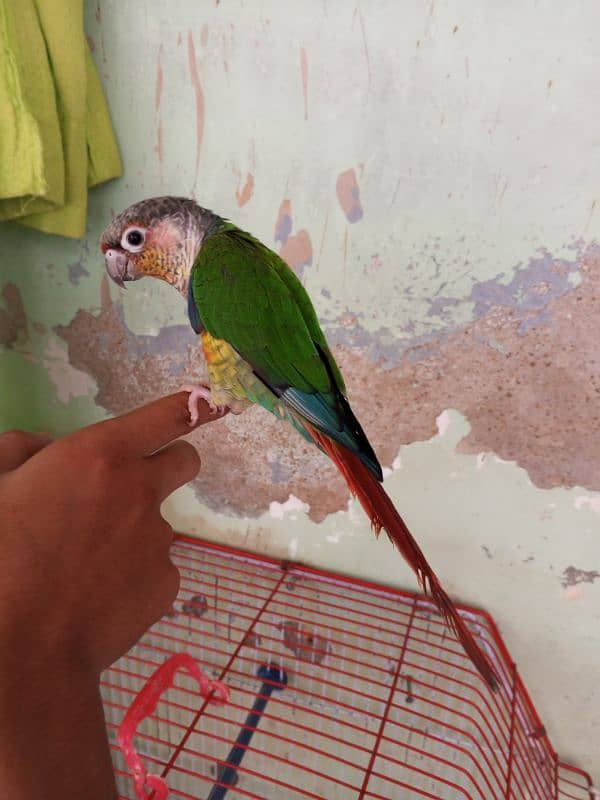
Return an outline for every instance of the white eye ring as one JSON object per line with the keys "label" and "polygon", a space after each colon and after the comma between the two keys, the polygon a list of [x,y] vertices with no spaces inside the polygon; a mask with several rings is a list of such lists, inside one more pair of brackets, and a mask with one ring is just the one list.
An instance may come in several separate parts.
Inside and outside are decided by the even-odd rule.
{"label": "white eye ring", "polygon": [[133,226],[126,229],[123,234],[121,240],[121,244],[122,248],[132,253],[138,253],[143,249],[145,241],[145,230],[137,226]]}

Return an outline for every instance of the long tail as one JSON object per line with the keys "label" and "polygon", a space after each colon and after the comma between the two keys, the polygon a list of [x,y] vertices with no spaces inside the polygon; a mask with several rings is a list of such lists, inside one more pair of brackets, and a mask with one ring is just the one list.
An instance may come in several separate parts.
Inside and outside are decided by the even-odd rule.
{"label": "long tail", "polygon": [[343,475],[353,495],[357,497],[368,516],[377,535],[384,529],[392,543],[396,546],[416,574],[424,591],[430,594],[450,628],[454,631],[472,662],[491,689],[496,691],[498,684],[496,672],[480,647],[449,597],[443,589],[437,577],[427,562],[424,555],[381,484],[363,463],[358,456],[304,422],[306,428],[314,440],[329,456]]}

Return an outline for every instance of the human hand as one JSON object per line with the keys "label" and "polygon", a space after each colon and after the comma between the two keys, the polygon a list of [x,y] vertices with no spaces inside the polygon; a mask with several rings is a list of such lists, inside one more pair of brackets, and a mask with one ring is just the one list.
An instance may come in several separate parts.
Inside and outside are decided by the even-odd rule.
{"label": "human hand", "polygon": [[[174,439],[190,431],[186,393],[177,393],[115,419],[102,422],[50,443],[48,438],[19,433],[0,435],[0,518],[4,527],[0,557],[0,650],[21,663],[32,660],[60,662],[69,670],[87,671],[96,675],[130,648],[144,631],[170,607],[178,591],[179,573],[168,557],[173,532],[160,513],[162,500],[197,474],[201,461],[192,445]],[[206,403],[199,403],[200,425],[215,419]]]}
{"label": "human hand", "polygon": [[0,475],[15,469],[20,466],[29,458],[44,447],[51,443],[52,437],[46,434],[34,433],[30,433],[18,430],[13,430],[0,435]]}
{"label": "human hand", "polygon": [[[96,424],[52,443],[47,437],[16,432],[0,436],[0,691],[0,787],[11,800],[64,800],[84,797],[88,800],[117,798],[99,690],[99,672],[126,651],[152,623],[170,607],[178,590],[179,574],[168,558],[172,531],[160,513],[161,502],[178,487],[194,477],[201,463],[192,445],[174,439],[190,431],[186,392],[165,398],[116,419]],[[199,405],[199,425],[217,419],[205,402]]]}

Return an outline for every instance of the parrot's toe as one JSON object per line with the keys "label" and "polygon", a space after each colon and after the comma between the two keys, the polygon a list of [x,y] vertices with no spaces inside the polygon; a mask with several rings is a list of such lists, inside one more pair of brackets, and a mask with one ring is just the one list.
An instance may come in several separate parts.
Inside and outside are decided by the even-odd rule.
{"label": "parrot's toe", "polygon": [[199,399],[205,400],[209,405],[211,414],[222,414],[225,410],[227,406],[219,406],[214,402],[210,388],[203,385],[184,385],[181,390],[189,392],[188,403],[188,409],[190,413],[190,426],[193,427],[198,423],[199,415],[197,405]]}

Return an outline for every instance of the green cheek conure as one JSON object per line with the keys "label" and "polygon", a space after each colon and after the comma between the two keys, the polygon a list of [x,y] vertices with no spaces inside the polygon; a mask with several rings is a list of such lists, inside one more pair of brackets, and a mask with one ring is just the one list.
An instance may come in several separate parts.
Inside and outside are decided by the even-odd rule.
{"label": "green cheek conure", "polygon": [[212,408],[228,405],[235,414],[256,403],[292,424],[301,435],[315,444],[332,459],[365,510],[376,533],[383,529],[415,572],[423,589],[429,593],[490,688],[498,686],[495,671],[445,591],[383,488],[381,466],[348,401],[344,381],[322,331],[308,294],[294,273],[275,252],[228,221],[186,198],[162,197],[143,201],[126,209],[106,229],[100,241],[109,277],[120,285],[149,275],[172,284],[186,299],[190,323],[200,337],[209,372],[210,387],[185,387],[190,393],[190,414],[195,422],[198,397],[208,400]]}

